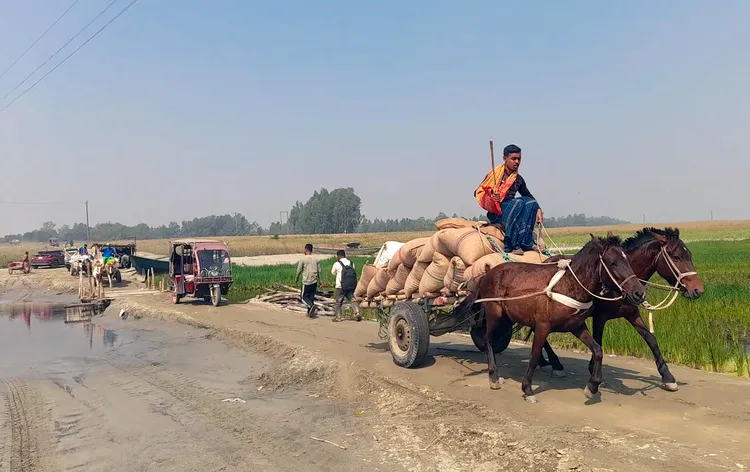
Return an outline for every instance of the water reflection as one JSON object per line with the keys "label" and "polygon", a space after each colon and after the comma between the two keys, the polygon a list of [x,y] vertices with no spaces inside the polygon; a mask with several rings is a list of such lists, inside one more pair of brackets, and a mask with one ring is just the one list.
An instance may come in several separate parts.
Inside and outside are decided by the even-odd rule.
{"label": "water reflection", "polygon": [[21,321],[25,324],[28,333],[32,334],[32,318],[37,322],[47,323],[63,321],[71,330],[80,325],[81,331],[91,350],[94,346],[94,338],[101,338],[103,348],[113,348],[118,337],[115,331],[107,329],[92,322],[92,317],[98,313],[93,307],[86,305],[60,305],[44,303],[25,302],[16,304],[0,305],[0,316],[7,314],[10,323],[16,323]]}

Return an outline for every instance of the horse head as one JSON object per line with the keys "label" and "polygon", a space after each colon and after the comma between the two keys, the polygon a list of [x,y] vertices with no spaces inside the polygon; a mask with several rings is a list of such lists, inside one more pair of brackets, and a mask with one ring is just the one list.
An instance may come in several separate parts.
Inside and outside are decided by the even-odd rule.
{"label": "horse head", "polygon": [[604,287],[623,296],[624,301],[629,304],[638,305],[645,300],[646,290],[634,272],[622,247],[622,240],[610,231],[605,238],[597,237],[590,233],[591,241],[586,245],[591,247],[590,254],[596,254],[599,259],[599,278]]}
{"label": "horse head", "polygon": [[654,238],[660,245],[660,252],[656,260],[656,272],[671,285],[679,288],[685,298],[693,300],[699,298],[705,290],[704,285],[693,264],[692,254],[680,237],[679,229],[669,227],[664,230],[649,229]]}

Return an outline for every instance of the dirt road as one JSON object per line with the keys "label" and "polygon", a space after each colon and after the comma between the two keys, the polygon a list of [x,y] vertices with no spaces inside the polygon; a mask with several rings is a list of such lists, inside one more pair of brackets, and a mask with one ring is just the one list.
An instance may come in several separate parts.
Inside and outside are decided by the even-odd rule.
{"label": "dirt road", "polygon": [[[264,392],[315,392],[339,405],[349,405],[363,438],[361,454],[372,454],[372,460],[391,461],[409,470],[666,470],[742,470],[750,466],[750,380],[672,366],[681,388],[676,394],[661,390],[653,361],[618,357],[605,358],[605,382],[600,403],[587,403],[582,391],[587,375],[587,355],[563,352],[568,377],[560,379],[539,371],[534,379],[539,403],[534,406],[523,401],[519,387],[529,352],[525,345],[513,345],[501,355],[501,369],[506,381],[502,391],[489,390],[484,358],[465,336],[449,335],[431,339],[431,365],[410,371],[394,365],[384,343],[377,338],[377,325],[367,322],[331,323],[329,317],[310,320],[301,315],[251,304],[215,307],[196,302],[172,306],[164,294],[132,296],[132,289],[115,303],[133,314],[190,324],[205,338],[242,348],[251,354],[273,359],[278,363],[258,376]],[[115,322],[136,328],[145,321],[132,318]],[[13,287],[42,283],[41,279],[9,282]],[[202,338],[196,334],[189,342]]]}

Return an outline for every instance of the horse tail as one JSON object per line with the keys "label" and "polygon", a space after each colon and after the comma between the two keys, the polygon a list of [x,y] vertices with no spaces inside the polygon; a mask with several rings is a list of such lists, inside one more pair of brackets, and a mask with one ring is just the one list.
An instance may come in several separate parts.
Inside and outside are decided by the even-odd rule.
{"label": "horse tail", "polygon": [[[524,339],[523,340],[524,343],[527,343],[529,340],[533,332],[534,332],[532,328],[529,328],[529,329]],[[517,329],[519,332],[522,328],[522,326],[521,325],[517,325]]]}
{"label": "horse tail", "polygon": [[465,299],[460,302],[454,309],[454,313],[456,317],[460,319],[465,317],[468,318],[473,311],[473,305],[479,296],[478,292],[469,292]]}

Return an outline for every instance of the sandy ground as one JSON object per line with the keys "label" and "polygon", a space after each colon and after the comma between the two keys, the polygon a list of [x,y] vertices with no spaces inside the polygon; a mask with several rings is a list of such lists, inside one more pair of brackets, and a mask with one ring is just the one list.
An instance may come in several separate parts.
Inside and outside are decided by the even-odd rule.
{"label": "sandy ground", "polygon": [[[428,366],[417,370],[395,367],[384,343],[377,337],[377,325],[368,322],[331,324],[328,317],[310,320],[301,315],[254,304],[212,307],[200,302],[171,305],[166,294],[152,294],[132,286],[107,292],[118,299],[110,310],[124,309],[145,318],[122,321],[109,314],[103,319],[136,329],[152,318],[175,321],[192,326],[182,341],[190,345],[206,337],[219,346],[232,346],[247,351],[249,368],[261,373],[256,379],[263,392],[316,394],[346,408],[355,419],[361,438],[357,455],[390,467],[391,463],[413,471],[494,470],[639,470],[743,470],[750,466],[750,380],[671,366],[681,388],[676,394],[661,390],[653,361],[611,356],[605,359],[605,386],[599,401],[587,401],[582,392],[587,376],[587,355],[561,351],[569,376],[561,379],[540,371],[535,378],[538,405],[524,403],[519,388],[529,351],[525,345],[513,345],[499,356],[502,373],[506,380],[502,390],[489,390],[484,358],[464,336],[450,335],[432,339]],[[63,271],[38,271],[30,276],[0,276],[0,287],[12,288],[16,300],[26,288],[44,284],[60,291],[73,280]],[[216,410],[208,408],[194,386],[188,396],[169,386],[176,374],[162,374],[156,395],[180,400],[186,415],[214,416]],[[292,444],[292,437],[276,432],[284,427],[261,423],[259,436],[275,434],[279,444]],[[202,350],[192,351],[186,346],[183,362],[196,362],[202,375],[215,368],[203,365]],[[102,387],[101,396],[116,405],[124,401],[114,390]],[[354,468],[330,469],[324,456],[305,470],[359,470]],[[208,436],[191,436],[195,447],[207,447]],[[175,367],[169,371],[189,376],[180,385],[195,385],[196,379]],[[47,402],[53,390],[29,388]],[[229,416],[220,418],[219,429],[236,427]],[[270,460],[261,453],[248,460]],[[114,444],[125,444],[122,436],[115,436]],[[206,387],[220,381],[210,378]],[[223,362],[224,351],[214,362]],[[133,435],[139,433],[132,420]]]}

